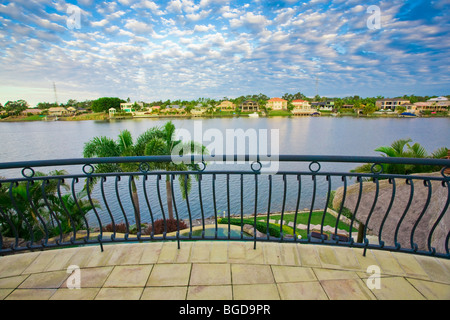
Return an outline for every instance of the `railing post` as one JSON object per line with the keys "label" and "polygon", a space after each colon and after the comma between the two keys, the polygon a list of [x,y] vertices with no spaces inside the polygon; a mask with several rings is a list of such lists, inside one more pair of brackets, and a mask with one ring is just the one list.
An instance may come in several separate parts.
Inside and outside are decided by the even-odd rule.
{"label": "railing post", "polygon": [[363,243],[363,240],[365,225],[362,223],[359,224],[357,240],[356,242],[359,243]]}

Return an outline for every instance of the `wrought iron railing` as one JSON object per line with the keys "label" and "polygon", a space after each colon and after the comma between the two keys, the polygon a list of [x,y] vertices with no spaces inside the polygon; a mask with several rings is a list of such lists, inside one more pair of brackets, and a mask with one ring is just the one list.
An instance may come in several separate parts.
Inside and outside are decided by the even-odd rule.
{"label": "wrought iron railing", "polygon": [[[24,251],[87,245],[103,245],[111,243],[157,241],[177,241],[180,247],[182,241],[215,240],[229,240],[252,241],[256,247],[258,241],[274,241],[356,247],[366,249],[381,249],[449,258],[450,216],[450,180],[449,176],[450,160],[370,157],[320,156],[285,156],[276,157],[277,170],[265,171],[266,161],[275,161],[273,157],[231,156],[190,156],[177,159],[193,164],[192,171],[166,171],[156,168],[155,164],[169,163],[173,160],[171,156],[82,159],[17,162],[0,164],[0,216],[0,246],[2,255]],[[420,166],[435,172],[411,175],[385,172],[388,167],[398,170],[398,166]],[[348,170],[359,164],[371,164],[369,172],[358,173]],[[107,171],[111,163],[126,170]]]}

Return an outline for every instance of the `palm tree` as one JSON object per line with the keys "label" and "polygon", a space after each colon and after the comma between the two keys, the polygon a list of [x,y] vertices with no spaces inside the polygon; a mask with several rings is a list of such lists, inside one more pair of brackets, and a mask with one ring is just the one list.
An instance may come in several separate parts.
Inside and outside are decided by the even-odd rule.
{"label": "palm tree", "polygon": [[[142,146],[145,145],[144,153],[148,156],[167,155],[187,155],[182,152],[187,151],[193,155],[195,154],[200,155],[208,153],[206,147],[197,142],[191,141],[184,142],[180,140],[174,140],[176,128],[172,122],[168,122],[164,127],[156,130],[151,130],[145,133],[140,137],[138,145]],[[199,170],[199,164],[191,164],[168,162],[163,163],[157,163],[153,164],[153,169],[158,169],[168,171],[178,171]],[[170,174],[166,174],[166,190],[169,219],[174,219],[173,215],[172,198],[173,198],[170,178]],[[183,199],[189,193],[191,186],[191,177],[188,175],[179,175],[179,181]]]}
{"label": "palm tree", "polygon": [[[85,144],[83,154],[85,158],[102,157],[122,157],[137,156],[136,150],[131,133],[127,129],[119,133],[117,141],[106,137],[96,137]],[[95,172],[99,173],[122,172],[134,172],[138,171],[138,164],[134,163],[114,163],[110,164],[99,164],[95,165]],[[141,227],[139,202],[137,189],[135,181],[136,177],[131,175],[132,200],[135,214],[135,220],[138,232],[140,232],[140,225]],[[96,180],[89,178],[87,186],[96,182]]]}
{"label": "palm tree", "polygon": [[[412,141],[411,139],[402,139],[394,141],[390,146],[378,147],[375,151],[383,153],[382,156],[386,157],[403,158],[422,158],[443,159],[447,154],[447,150],[445,147],[437,149],[430,156],[424,147],[418,143],[411,145]],[[403,174],[420,173],[437,171],[440,169],[432,166],[418,165],[392,164],[383,164],[383,172],[389,174]],[[370,173],[373,164],[366,164],[352,170],[351,172]]]}
{"label": "palm tree", "polygon": [[[106,137],[96,137],[84,145],[84,157],[88,158],[97,157],[122,157],[152,155],[173,155],[175,148],[181,148],[185,150],[189,150],[192,154],[207,154],[206,147],[192,141],[186,142],[179,140],[174,140],[174,135],[176,129],[172,122],[168,122],[163,128],[155,127],[148,130],[139,136],[134,143],[131,133],[127,130],[120,132],[117,141]],[[94,171],[100,173],[119,172],[139,172],[139,165],[136,163],[123,163],[121,164],[97,164]],[[186,171],[190,169],[199,170],[198,164],[176,164],[171,162],[169,163],[153,163],[150,169],[162,169],[168,171]],[[134,208],[136,224],[138,232],[141,230],[141,225],[140,212],[137,189],[135,181],[136,177],[131,175],[132,196],[132,200]],[[172,197],[172,193],[169,174],[167,174],[166,179],[167,201],[169,213],[169,219],[173,219]],[[183,196],[190,191],[191,178],[188,175],[186,180],[180,176],[179,180]],[[178,155],[183,155],[183,150],[178,153]],[[96,182],[91,178],[92,182]]]}

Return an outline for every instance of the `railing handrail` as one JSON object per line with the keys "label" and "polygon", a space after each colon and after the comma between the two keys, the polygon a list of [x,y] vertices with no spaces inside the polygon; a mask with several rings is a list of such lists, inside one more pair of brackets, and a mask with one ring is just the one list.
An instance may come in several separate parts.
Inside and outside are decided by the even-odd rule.
{"label": "railing handrail", "polygon": [[173,156],[167,155],[165,156],[146,156],[124,157],[86,158],[44,160],[24,161],[0,163],[0,169],[6,169],[29,168],[58,166],[85,165],[119,163],[141,163],[150,162],[157,163],[177,161],[194,163],[207,162],[221,162],[256,161],[299,162],[358,163],[393,164],[424,165],[450,167],[450,159],[414,158],[403,158],[372,156],[347,156],[325,155],[227,155],[203,155]]}

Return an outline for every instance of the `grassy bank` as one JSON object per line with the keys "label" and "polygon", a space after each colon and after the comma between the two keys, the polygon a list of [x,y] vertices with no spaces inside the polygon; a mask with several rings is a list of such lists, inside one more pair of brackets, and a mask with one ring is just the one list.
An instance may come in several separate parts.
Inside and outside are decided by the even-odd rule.
{"label": "grassy bank", "polygon": [[[324,219],[323,225],[335,228],[338,220],[332,215],[327,212],[323,218],[324,212],[322,211],[316,211],[311,214],[311,218],[310,225],[322,225],[322,219]],[[283,223],[282,229],[284,235],[294,235],[294,228],[287,225],[290,222],[294,223],[295,217],[295,213],[288,213],[283,216]],[[257,216],[256,229],[260,232],[267,233],[267,216]],[[240,218],[230,218],[230,224],[240,226],[245,224],[254,225],[254,217],[248,217],[241,220]],[[269,223],[269,234],[274,237],[280,237],[280,224],[274,223]],[[298,227],[299,224],[308,225],[309,216],[309,212],[298,213],[296,223]],[[350,226],[339,220],[338,229],[350,232]],[[296,234],[301,236],[303,238],[307,238],[307,231],[296,227]],[[271,215],[269,219],[278,221],[281,219],[281,215]],[[228,218],[223,218],[218,220],[218,224],[228,224]],[[353,228],[352,232],[357,232],[356,228]],[[327,232],[323,232],[328,234],[330,236]]]}

